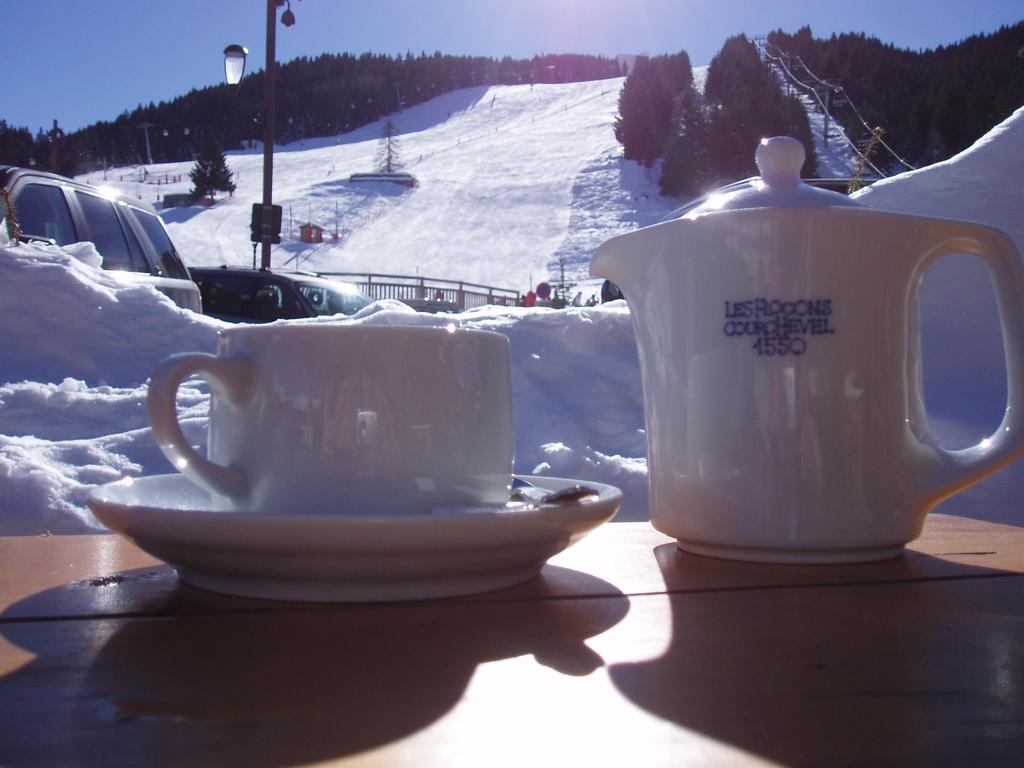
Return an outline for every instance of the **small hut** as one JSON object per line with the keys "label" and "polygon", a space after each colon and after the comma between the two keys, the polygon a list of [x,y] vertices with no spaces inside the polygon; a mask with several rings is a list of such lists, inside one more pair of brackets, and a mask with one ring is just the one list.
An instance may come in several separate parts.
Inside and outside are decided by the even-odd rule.
{"label": "small hut", "polygon": [[323,228],[310,222],[299,225],[300,241],[304,243],[323,243]]}

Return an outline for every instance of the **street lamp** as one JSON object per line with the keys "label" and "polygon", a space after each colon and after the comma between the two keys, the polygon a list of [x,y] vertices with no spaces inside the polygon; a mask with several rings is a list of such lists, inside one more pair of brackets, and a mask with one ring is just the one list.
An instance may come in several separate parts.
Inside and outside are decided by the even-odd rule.
{"label": "street lamp", "polygon": [[283,13],[281,19],[283,26],[290,27],[295,24],[295,17],[290,7],[290,0],[284,0],[284,3],[278,1],[277,5],[287,4],[286,10]]}
{"label": "street lamp", "polygon": [[238,85],[244,72],[246,57],[249,51],[244,47],[237,44],[233,44],[226,47],[224,53],[225,79],[228,85]]}
{"label": "street lamp", "polygon": [[[254,210],[253,224],[254,238],[257,230],[262,245],[261,260],[261,269],[269,269],[271,264],[271,245],[275,242],[280,242],[279,223],[281,219],[272,202],[273,156],[276,97],[275,88],[276,72],[275,37],[278,7],[287,6],[281,18],[282,24],[287,27],[294,25],[295,17],[290,7],[290,0],[267,0],[266,13],[266,62],[264,76],[263,201],[259,210],[259,228],[255,226],[257,222],[256,210]],[[240,81],[244,65],[246,49],[238,45],[229,45],[225,50],[225,76],[229,85]]]}

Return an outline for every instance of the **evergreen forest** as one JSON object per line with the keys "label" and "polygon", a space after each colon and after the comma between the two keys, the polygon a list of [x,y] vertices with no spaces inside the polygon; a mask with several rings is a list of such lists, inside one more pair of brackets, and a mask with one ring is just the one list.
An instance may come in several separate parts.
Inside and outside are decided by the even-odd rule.
{"label": "evergreen forest", "polygon": [[669,56],[638,59],[621,92],[615,130],[626,157],[652,168],[661,160],[659,179],[662,194],[679,197],[692,196],[703,190],[725,182],[755,175],[754,150],[762,136],[786,134],[802,140],[808,155],[801,173],[814,176],[817,161],[806,114],[797,97],[783,93],[768,63],[763,61],[754,43],[742,34],[728,39],[709,65],[703,95],[695,91],[689,57],[685,52]]}
{"label": "evergreen forest", "polygon": [[[953,45],[917,52],[898,48],[862,34],[834,35],[827,39],[815,39],[809,26],[793,34],[776,31],[768,35],[768,51],[786,62],[796,80],[820,87],[816,79],[841,87],[829,110],[843,126],[851,140],[862,143],[876,126],[884,130],[883,140],[902,158],[917,167],[945,159],[965,149],[1024,104],[1024,21],[1011,26],[1004,26],[992,34],[971,36]],[[886,172],[905,169],[886,151],[872,158]]]}
{"label": "evergreen forest", "polygon": [[[876,127],[896,155],[916,167],[945,159],[966,148],[1024,104],[1024,26],[1023,22],[988,35],[975,35],[955,44],[921,52],[900,49],[861,34],[845,34],[816,40],[808,26],[791,35],[781,31],[770,32],[761,49],[743,35],[730,38],[709,65],[703,95],[694,89],[687,53],[638,60],[620,94],[616,133],[626,157],[657,171],[663,194],[687,198],[719,184],[757,174],[752,155],[759,137],[784,133],[800,138],[808,152],[802,176],[815,176],[816,160],[808,121],[795,93],[830,90],[829,111],[859,148],[866,149]],[[885,175],[907,169],[893,153],[876,151],[871,160]],[[779,87],[783,74],[790,78],[791,88]]]}

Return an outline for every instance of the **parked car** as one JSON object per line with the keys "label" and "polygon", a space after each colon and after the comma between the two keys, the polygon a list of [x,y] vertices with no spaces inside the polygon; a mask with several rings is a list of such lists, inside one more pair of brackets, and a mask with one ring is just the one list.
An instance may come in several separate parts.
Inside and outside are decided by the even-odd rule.
{"label": "parked car", "polygon": [[[56,174],[0,164],[0,186],[6,190],[14,208],[20,239],[25,242],[40,241],[62,246],[90,240],[103,258],[102,267],[117,273],[121,282],[150,284],[180,306],[195,311],[201,310],[199,289],[192,281],[161,220],[150,205],[106,189],[94,187]],[[8,236],[12,236],[9,215],[0,210],[0,218],[8,221]]]}
{"label": "parked car", "polygon": [[354,284],[320,277],[310,273],[255,269],[222,266],[218,267],[192,267],[190,272],[201,293],[204,313],[229,322],[269,322],[281,319],[305,318],[337,314],[352,315],[373,301],[360,292]]}
{"label": "parked car", "polygon": [[419,312],[438,314],[454,314],[462,311],[457,303],[443,298],[425,299],[405,298],[400,300],[413,309]]}

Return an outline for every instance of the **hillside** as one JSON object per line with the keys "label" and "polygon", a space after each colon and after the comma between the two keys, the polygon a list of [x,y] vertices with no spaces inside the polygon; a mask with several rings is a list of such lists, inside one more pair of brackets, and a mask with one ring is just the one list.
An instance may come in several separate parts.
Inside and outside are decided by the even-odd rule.
{"label": "hillside", "polygon": [[[567,280],[583,279],[594,248],[607,237],[655,222],[675,204],[661,197],[647,170],[623,159],[612,129],[622,78],[580,83],[478,87],[452,92],[390,116],[399,131],[398,147],[406,169],[418,178],[414,190],[389,184],[349,184],[349,174],[373,170],[382,120],[337,138],[306,140],[280,147],[275,154],[274,201],[284,206],[285,243],[274,248],[274,266],[329,271],[362,271],[448,278],[526,290],[541,280],[557,277],[559,258],[565,261]],[[198,206],[164,211],[164,217],[188,265],[252,264],[249,224],[251,204],[262,197],[261,150],[227,153],[238,187],[234,196],[208,208]],[[81,176],[90,183],[109,184],[153,203],[169,192],[187,192],[190,162],[148,166],[148,183],[138,183],[138,169],[127,168]],[[296,242],[298,225],[310,219],[324,228],[329,242],[337,224],[340,240],[313,247]],[[181,177],[181,182],[156,185],[165,178]]]}
{"label": "hillside", "polygon": [[[319,136],[334,136],[366,125],[397,110],[420,104],[442,94],[473,86],[578,82],[619,76],[623,72],[618,61],[600,56],[573,54],[536,55],[529,59],[493,58],[407,51],[404,55],[367,52],[358,55],[347,52],[302,56],[277,64],[275,77],[277,100],[274,134],[279,143]],[[206,136],[214,135],[227,148],[239,148],[263,135],[263,101],[265,70],[259,69],[244,77],[237,87],[221,84],[192,90],[167,102],[142,104],[110,121],[101,121],[60,137],[57,157],[52,159],[50,138],[41,132],[34,136],[27,128],[10,125],[0,118],[0,157],[7,163],[24,166],[33,160],[41,167],[54,167],[66,176],[124,164],[182,161],[191,158]],[[142,126],[148,123],[153,130],[143,135]]]}

